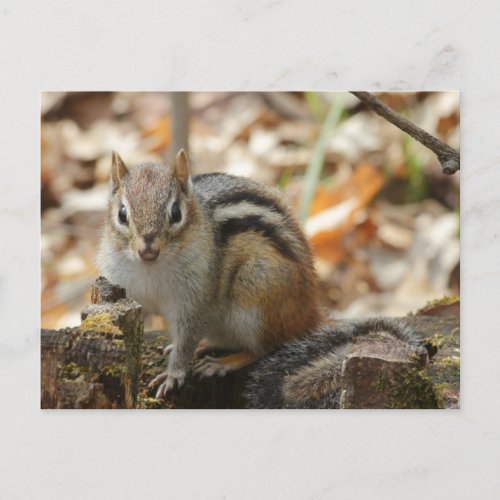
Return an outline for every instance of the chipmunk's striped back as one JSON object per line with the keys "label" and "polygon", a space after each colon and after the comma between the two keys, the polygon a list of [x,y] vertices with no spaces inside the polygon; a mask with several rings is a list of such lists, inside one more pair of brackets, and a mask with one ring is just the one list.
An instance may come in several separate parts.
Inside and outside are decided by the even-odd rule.
{"label": "chipmunk's striped back", "polygon": [[298,262],[304,259],[311,260],[309,248],[303,234],[288,208],[283,201],[282,195],[278,191],[265,186],[252,180],[220,173],[212,173],[193,177],[194,192],[199,196],[202,205],[216,225],[218,241],[225,247],[233,236],[247,232],[260,236],[264,242],[270,243],[283,257]]}

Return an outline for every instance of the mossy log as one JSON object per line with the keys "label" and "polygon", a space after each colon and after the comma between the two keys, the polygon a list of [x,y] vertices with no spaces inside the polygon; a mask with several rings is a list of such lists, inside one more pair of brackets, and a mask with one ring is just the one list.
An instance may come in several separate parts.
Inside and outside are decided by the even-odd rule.
{"label": "mossy log", "polygon": [[[92,291],[93,300],[101,302],[87,306],[82,313],[82,323],[79,327],[56,330],[41,330],[41,408],[136,408],[139,378],[141,371],[141,356],[143,337],[143,323],[141,306],[132,300],[124,298],[124,292],[109,289],[108,284],[96,282]],[[110,299],[116,302],[103,302]]]}
{"label": "mossy log", "polygon": [[[86,307],[82,313],[81,327],[58,330],[42,330],[42,408],[246,408],[248,403],[244,396],[257,364],[222,378],[197,379],[189,374],[182,388],[173,390],[164,402],[154,399],[155,389],[148,387],[148,383],[166,367],[166,359],[161,350],[170,341],[166,332],[143,332],[143,323],[140,305],[124,297],[124,292],[101,278],[94,285],[91,296],[96,303]],[[428,340],[428,350],[391,339],[360,337],[349,345],[341,376],[341,395],[330,408],[403,408],[458,407],[459,381],[459,316],[455,315],[411,316],[399,319],[412,328],[418,338]],[[435,355],[429,363],[427,351]],[[340,326],[349,322],[337,321],[333,323]],[[266,379],[262,384],[274,382]]]}
{"label": "mossy log", "polygon": [[427,373],[429,362],[428,352],[423,346],[419,347],[412,346],[401,340],[381,335],[370,335],[366,337],[359,337],[354,340],[343,363],[340,382],[341,394],[340,407],[346,409],[401,408],[442,408],[443,404],[438,391]]}
{"label": "mossy log", "polygon": [[[401,341],[368,337],[359,337],[350,346],[340,379],[340,397],[325,398],[332,403],[328,408],[447,408],[457,408],[459,397],[459,358],[451,356],[459,345],[458,327],[459,316],[428,317],[424,316],[410,316],[398,320],[411,326],[417,338],[423,341],[422,346],[409,345]],[[146,332],[143,356],[143,371],[141,377],[138,407],[144,408],[245,408],[249,405],[243,394],[259,365],[252,365],[241,371],[221,378],[199,379],[189,374],[183,387],[170,393],[165,401],[154,400],[155,389],[147,385],[157,374],[164,370],[167,362],[161,350],[169,341],[165,332]],[[284,382],[290,375],[283,372],[281,376],[263,380],[259,377],[260,383],[270,385],[262,392],[280,390],[285,387]],[[336,321],[339,328],[346,322]],[[429,360],[429,351],[433,354],[433,358]],[[425,347],[425,339],[430,339]],[[280,356],[278,351],[272,356]],[[306,405],[302,407],[317,407]]]}

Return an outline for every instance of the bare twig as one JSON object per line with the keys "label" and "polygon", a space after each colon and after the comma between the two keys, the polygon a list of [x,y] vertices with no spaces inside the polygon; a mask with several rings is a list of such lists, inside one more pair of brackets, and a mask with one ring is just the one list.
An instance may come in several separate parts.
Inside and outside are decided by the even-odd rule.
{"label": "bare twig", "polygon": [[453,174],[460,169],[460,153],[453,148],[438,139],[417,126],[407,119],[387,106],[374,96],[368,92],[354,92],[350,92],[378,114],[408,134],[434,152],[441,164],[443,174],[449,175]]}

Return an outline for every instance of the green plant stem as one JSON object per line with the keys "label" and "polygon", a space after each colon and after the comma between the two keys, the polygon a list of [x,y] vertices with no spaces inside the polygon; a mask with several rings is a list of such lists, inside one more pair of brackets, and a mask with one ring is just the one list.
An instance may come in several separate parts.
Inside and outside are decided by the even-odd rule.
{"label": "green plant stem", "polygon": [[309,212],[315,190],[320,178],[328,143],[331,137],[332,132],[340,120],[344,110],[345,95],[341,94],[336,94],[330,108],[321,127],[319,136],[314,148],[313,154],[306,170],[299,211],[299,221],[304,224]]}

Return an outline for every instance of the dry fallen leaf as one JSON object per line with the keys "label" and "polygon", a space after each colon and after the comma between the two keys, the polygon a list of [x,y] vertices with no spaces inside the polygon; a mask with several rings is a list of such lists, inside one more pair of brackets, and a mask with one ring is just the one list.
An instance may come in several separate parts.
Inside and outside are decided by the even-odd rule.
{"label": "dry fallen leaf", "polygon": [[319,190],[312,203],[311,212],[314,215],[307,220],[305,229],[311,241],[315,254],[325,259],[336,262],[346,253],[340,240],[352,229],[366,220],[366,214],[364,210],[381,188],[383,184],[383,177],[378,169],[367,163],[363,163],[354,169],[354,174],[344,183],[329,190],[323,188]]}
{"label": "dry fallen leaf", "polygon": [[168,148],[171,143],[172,138],[171,125],[171,119],[167,116],[163,116],[157,120],[151,125],[148,126],[142,130],[142,136],[145,141],[145,147],[148,152],[157,153]]}

